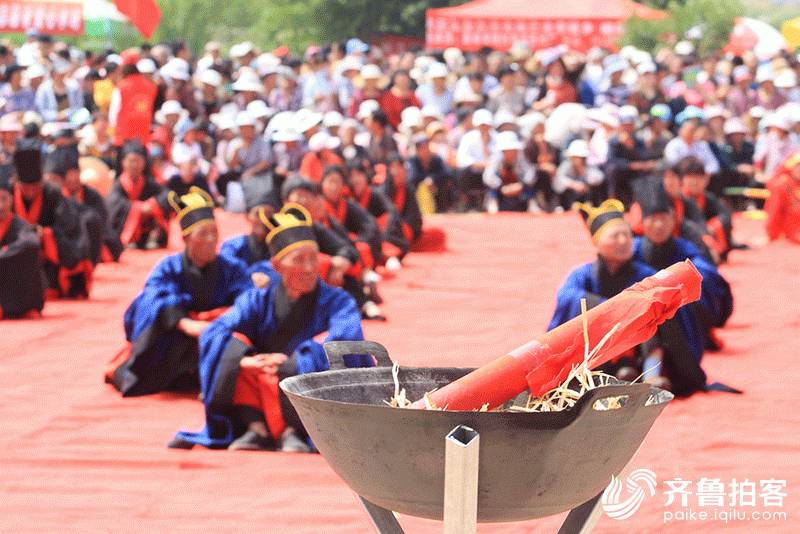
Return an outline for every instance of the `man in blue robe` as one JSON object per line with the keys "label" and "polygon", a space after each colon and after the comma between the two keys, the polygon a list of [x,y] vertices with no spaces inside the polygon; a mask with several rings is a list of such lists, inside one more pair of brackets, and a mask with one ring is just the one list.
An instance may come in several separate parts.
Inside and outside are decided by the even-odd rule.
{"label": "man in blue robe", "polygon": [[[354,299],[341,289],[330,286],[318,279],[318,246],[314,238],[312,217],[301,205],[288,203],[276,214],[265,220],[273,267],[280,276],[279,282],[251,290],[240,296],[231,310],[213,323],[200,337],[200,376],[206,415],[206,427],[199,433],[179,432],[169,446],[173,448],[190,448],[197,444],[209,447],[248,450],[269,450],[277,447],[284,451],[301,452],[310,450],[308,437],[296,413],[278,386],[279,380],[287,376],[326,370],[328,362],[321,344],[314,340],[315,336],[327,331],[326,340],[363,340],[360,314]],[[375,365],[370,356],[349,356],[344,362],[351,367],[363,367]]]}
{"label": "man in blue robe", "polygon": [[252,286],[244,265],[237,261],[217,255],[218,231],[213,212],[213,199],[206,193],[196,188],[180,198],[173,192],[169,197],[169,202],[177,213],[186,247],[184,252],[169,256],[158,263],[146,281],[144,289],[125,312],[124,321],[127,344],[108,365],[105,381],[112,383],[124,396],[138,396],[171,389],[198,389],[198,338],[216,316],[233,304],[237,296]]}
{"label": "man in blue robe", "polygon": [[643,236],[634,239],[634,259],[650,266],[657,270],[663,269],[675,263],[689,259],[703,276],[701,299],[688,307],[697,317],[704,330],[706,348],[719,350],[723,345],[713,329],[723,327],[733,311],[733,298],[730,286],[712,262],[708,260],[698,247],[689,241],[680,237],[673,237],[675,222],[673,205],[662,191],[654,190],[639,199],[642,213]]}
{"label": "man in blue robe", "polygon": [[[557,306],[549,326],[549,330],[579,315],[581,311],[580,299],[586,299],[589,308],[597,305],[656,272],[652,267],[633,259],[633,239],[630,227],[623,217],[624,207],[618,200],[608,200],[595,209],[585,204],[581,207],[598,253],[596,261],[577,268],[569,276],[557,294]],[[662,325],[654,338],[636,349],[632,354],[625,355],[605,365],[602,369],[624,380],[634,380],[643,369],[647,381],[663,387],[668,387],[677,395],[688,395],[696,391],[705,389],[706,376],[699,363],[703,353],[703,339],[702,332],[694,316],[682,308],[675,317]]]}

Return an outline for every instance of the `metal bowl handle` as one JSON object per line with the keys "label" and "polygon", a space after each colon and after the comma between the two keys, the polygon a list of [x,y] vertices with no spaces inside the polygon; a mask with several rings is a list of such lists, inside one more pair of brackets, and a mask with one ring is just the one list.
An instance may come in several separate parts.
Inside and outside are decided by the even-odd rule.
{"label": "metal bowl handle", "polygon": [[344,356],[368,354],[375,358],[378,367],[391,367],[393,363],[389,356],[386,348],[382,345],[376,342],[370,341],[330,341],[323,345],[329,364],[331,370],[343,369],[347,367],[344,362]]}

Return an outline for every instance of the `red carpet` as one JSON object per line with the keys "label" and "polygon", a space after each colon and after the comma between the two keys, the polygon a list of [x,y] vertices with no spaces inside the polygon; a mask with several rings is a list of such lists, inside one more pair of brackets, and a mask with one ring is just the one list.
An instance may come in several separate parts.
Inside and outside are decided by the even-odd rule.
{"label": "red carpet", "polygon": [[[0,322],[0,422],[3,430],[0,440],[0,532],[193,532],[368,533],[371,529],[355,498],[319,456],[166,449],[164,445],[178,429],[198,429],[202,424],[202,406],[193,399],[166,395],[124,400],[102,382],[102,367],[123,341],[121,314],[163,252],[129,252],[121,265],[103,265],[99,268],[91,302],[48,302],[42,321]],[[800,247],[777,242],[749,252],[735,252],[723,270],[735,289],[736,310],[722,336],[728,346],[722,353],[707,355],[704,365],[710,378],[747,390],[745,395],[710,394],[672,403],[658,421],[631,466],[654,470],[659,481],[679,477],[697,482],[701,477],[758,481],[771,478],[788,480],[784,508],[755,509],[790,512],[789,521],[696,521],[663,525],[664,499],[660,491],[626,522],[602,517],[595,532],[800,532],[800,431],[797,336],[800,331]],[[382,285],[389,323],[365,325],[368,338],[384,343],[400,365],[478,365],[532,338],[546,326],[553,309],[555,291],[572,266],[593,258],[589,240],[577,216],[470,215],[432,218],[431,224],[448,229],[448,253],[411,254],[402,273]],[[531,523],[481,526],[480,532],[556,532],[561,517]],[[409,532],[441,532],[441,524],[407,517],[400,520]],[[762,223],[738,221],[739,239],[760,240]],[[244,227],[238,218],[224,217],[226,236]]]}

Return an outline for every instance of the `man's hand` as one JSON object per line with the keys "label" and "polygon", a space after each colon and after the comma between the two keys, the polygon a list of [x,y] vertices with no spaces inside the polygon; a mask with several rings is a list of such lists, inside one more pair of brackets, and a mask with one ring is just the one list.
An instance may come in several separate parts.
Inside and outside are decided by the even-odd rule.
{"label": "man's hand", "polygon": [[584,193],[588,192],[588,185],[582,182],[575,180],[576,181],[572,181],[568,187],[574,191],[578,192],[579,193]]}
{"label": "man's hand", "polygon": [[182,318],[177,325],[177,329],[188,336],[192,337],[199,338],[203,331],[210,325],[210,321],[200,321],[187,318]]}
{"label": "man's hand", "polygon": [[347,258],[340,256],[331,256],[331,262],[328,274],[328,281],[331,285],[340,286],[342,285],[345,272],[351,268],[352,264]]}
{"label": "man's hand", "polygon": [[150,215],[152,212],[152,207],[150,203],[151,202],[142,202],[141,205],[141,213],[145,215]]}
{"label": "man's hand", "polygon": [[508,184],[501,186],[500,191],[505,196],[518,196],[522,192],[523,188],[523,184],[519,182]]}
{"label": "man's hand", "polygon": [[264,372],[271,375],[277,375],[278,367],[288,359],[287,355],[280,353],[263,353],[245,357],[240,360],[240,367],[244,369],[250,368],[253,369],[259,369]]}
{"label": "man's hand", "polygon": [[265,288],[269,286],[270,282],[269,276],[262,272],[253,272],[251,275],[251,279],[255,287],[260,288]]}

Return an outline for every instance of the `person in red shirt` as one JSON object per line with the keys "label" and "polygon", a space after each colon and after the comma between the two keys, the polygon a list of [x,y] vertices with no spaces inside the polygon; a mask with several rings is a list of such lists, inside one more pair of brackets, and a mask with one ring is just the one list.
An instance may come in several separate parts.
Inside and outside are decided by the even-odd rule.
{"label": "person in red shirt", "polygon": [[398,70],[393,74],[391,82],[390,88],[381,95],[379,103],[387,117],[390,125],[397,130],[401,122],[401,116],[402,112],[405,108],[414,106],[421,107],[420,103],[416,96],[412,87],[412,82],[408,72],[403,70]]}
{"label": "person in red shirt", "polygon": [[783,235],[789,240],[796,243],[800,243],[800,151],[796,151],[785,161],[772,180],[768,184],[770,195],[765,204],[765,210],[767,214],[766,232],[771,241],[779,238]]}
{"label": "person in red shirt", "polygon": [[321,131],[314,134],[309,140],[309,150],[302,159],[299,171],[299,175],[307,178],[316,183],[320,182],[325,168],[331,166],[340,166],[344,165],[342,158],[333,151],[340,146],[341,142],[338,137],[333,137],[326,132]]}
{"label": "person in red shirt", "polygon": [[112,98],[109,112],[111,124],[114,128],[113,145],[120,148],[126,141],[136,139],[145,144],[149,139],[157,90],[156,84],[141,74],[138,70],[136,64],[139,60],[139,54],[134,50],[126,50],[121,54],[123,59],[122,74],[122,79],[112,93]]}

